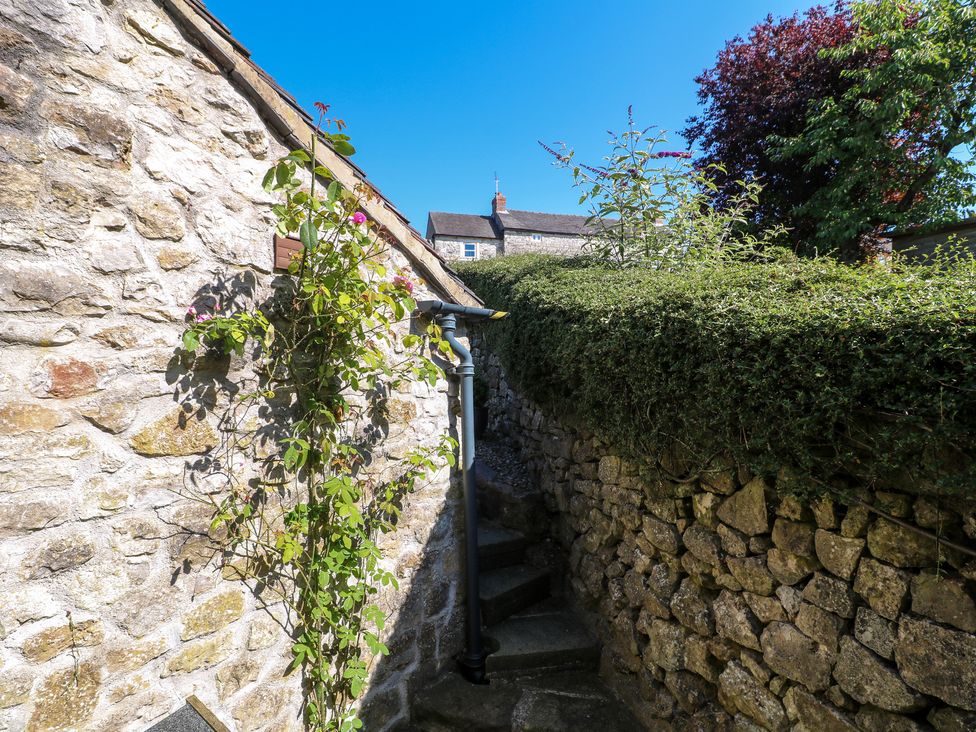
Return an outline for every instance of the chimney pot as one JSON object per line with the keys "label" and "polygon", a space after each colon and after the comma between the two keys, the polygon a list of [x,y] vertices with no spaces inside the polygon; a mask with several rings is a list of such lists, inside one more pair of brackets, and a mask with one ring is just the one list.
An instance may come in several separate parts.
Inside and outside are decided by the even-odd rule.
{"label": "chimney pot", "polygon": [[492,213],[507,212],[505,195],[497,191],[492,202]]}

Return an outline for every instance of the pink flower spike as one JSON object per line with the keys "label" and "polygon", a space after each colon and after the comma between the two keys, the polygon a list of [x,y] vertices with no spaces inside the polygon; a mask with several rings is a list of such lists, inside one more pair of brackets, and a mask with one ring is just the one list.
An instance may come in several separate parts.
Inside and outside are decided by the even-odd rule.
{"label": "pink flower spike", "polygon": [[197,313],[195,306],[191,306],[187,308],[186,315],[192,317],[196,315]]}
{"label": "pink flower spike", "polygon": [[212,319],[212,315],[205,313],[196,316],[196,322],[200,323],[208,321]]}
{"label": "pink flower spike", "polygon": [[357,211],[351,218],[354,223],[358,225],[366,222],[367,218],[363,212]]}

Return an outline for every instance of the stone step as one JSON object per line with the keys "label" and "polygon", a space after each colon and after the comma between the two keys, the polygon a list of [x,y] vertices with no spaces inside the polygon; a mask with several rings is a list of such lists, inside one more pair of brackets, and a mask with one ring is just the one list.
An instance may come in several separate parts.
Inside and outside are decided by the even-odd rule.
{"label": "stone step", "polygon": [[512,485],[485,464],[476,460],[474,468],[476,485],[478,494],[479,514],[493,523],[521,533],[530,539],[540,538],[545,533],[547,526],[547,515],[542,494],[535,485]]}
{"label": "stone step", "polygon": [[550,588],[550,578],[548,569],[532,567],[524,564],[520,564],[481,572],[479,576],[480,588],[480,600],[483,625],[489,626],[499,623],[514,613],[521,611],[548,597]]}
{"label": "stone step", "polygon": [[646,732],[593,671],[548,672],[499,678],[488,685],[476,685],[468,683],[455,673],[446,674],[417,692],[412,708],[411,726],[399,727],[396,732],[558,732],[588,732],[592,730],[605,730],[609,732]]}
{"label": "stone step", "polygon": [[481,523],[478,528],[478,545],[479,567],[483,571],[516,565],[523,562],[527,543],[525,536],[520,533],[493,524]]}
{"label": "stone step", "polygon": [[585,668],[594,669],[598,666],[600,653],[599,644],[574,614],[567,611],[533,613],[529,611],[520,616],[514,616],[491,628],[486,632],[498,649],[487,657],[486,665],[489,675],[505,672],[547,668]]}

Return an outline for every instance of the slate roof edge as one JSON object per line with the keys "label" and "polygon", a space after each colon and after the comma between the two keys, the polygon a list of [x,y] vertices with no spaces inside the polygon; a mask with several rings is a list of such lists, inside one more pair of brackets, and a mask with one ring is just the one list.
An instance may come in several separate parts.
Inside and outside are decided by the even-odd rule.
{"label": "slate roof edge", "polygon": [[[280,87],[267,73],[251,60],[246,49],[232,37],[229,31],[206,7],[200,0],[161,0],[162,5],[190,37],[194,39],[229,78],[233,85],[253,103],[261,116],[282,138],[289,145],[310,150],[315,127],[312,119],[289,93]],[[382,234],[400,248],[439,296],[459,304],[476,306],[482,304],[479,298],[464,284],[405,217],[369,182],[361,169],[331,148],[321,137],[316,147],[317,164],[326,167],[343,187],[351,190],[361,183],[367,184],[377,195],[376,200],[364,202],[363,211],[379,225]]]}

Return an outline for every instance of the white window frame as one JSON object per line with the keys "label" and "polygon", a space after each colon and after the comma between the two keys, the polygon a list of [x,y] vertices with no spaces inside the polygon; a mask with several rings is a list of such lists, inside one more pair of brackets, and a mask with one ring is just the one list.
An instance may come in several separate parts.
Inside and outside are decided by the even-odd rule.
{"label": "white window frame", "polygon": [[[462,249],[461,254],[463,259],[480,259],[480,248],[478,242],[462,242]],[[473,254],[469,256],[467,253],[468,251],[468,247],[473,247]]]}
{"label": "white window frame", "polygon": [[531,233],[530,236],[530,240],[534,242],[541,242],[543,238],[542,234],[540,233]]}

